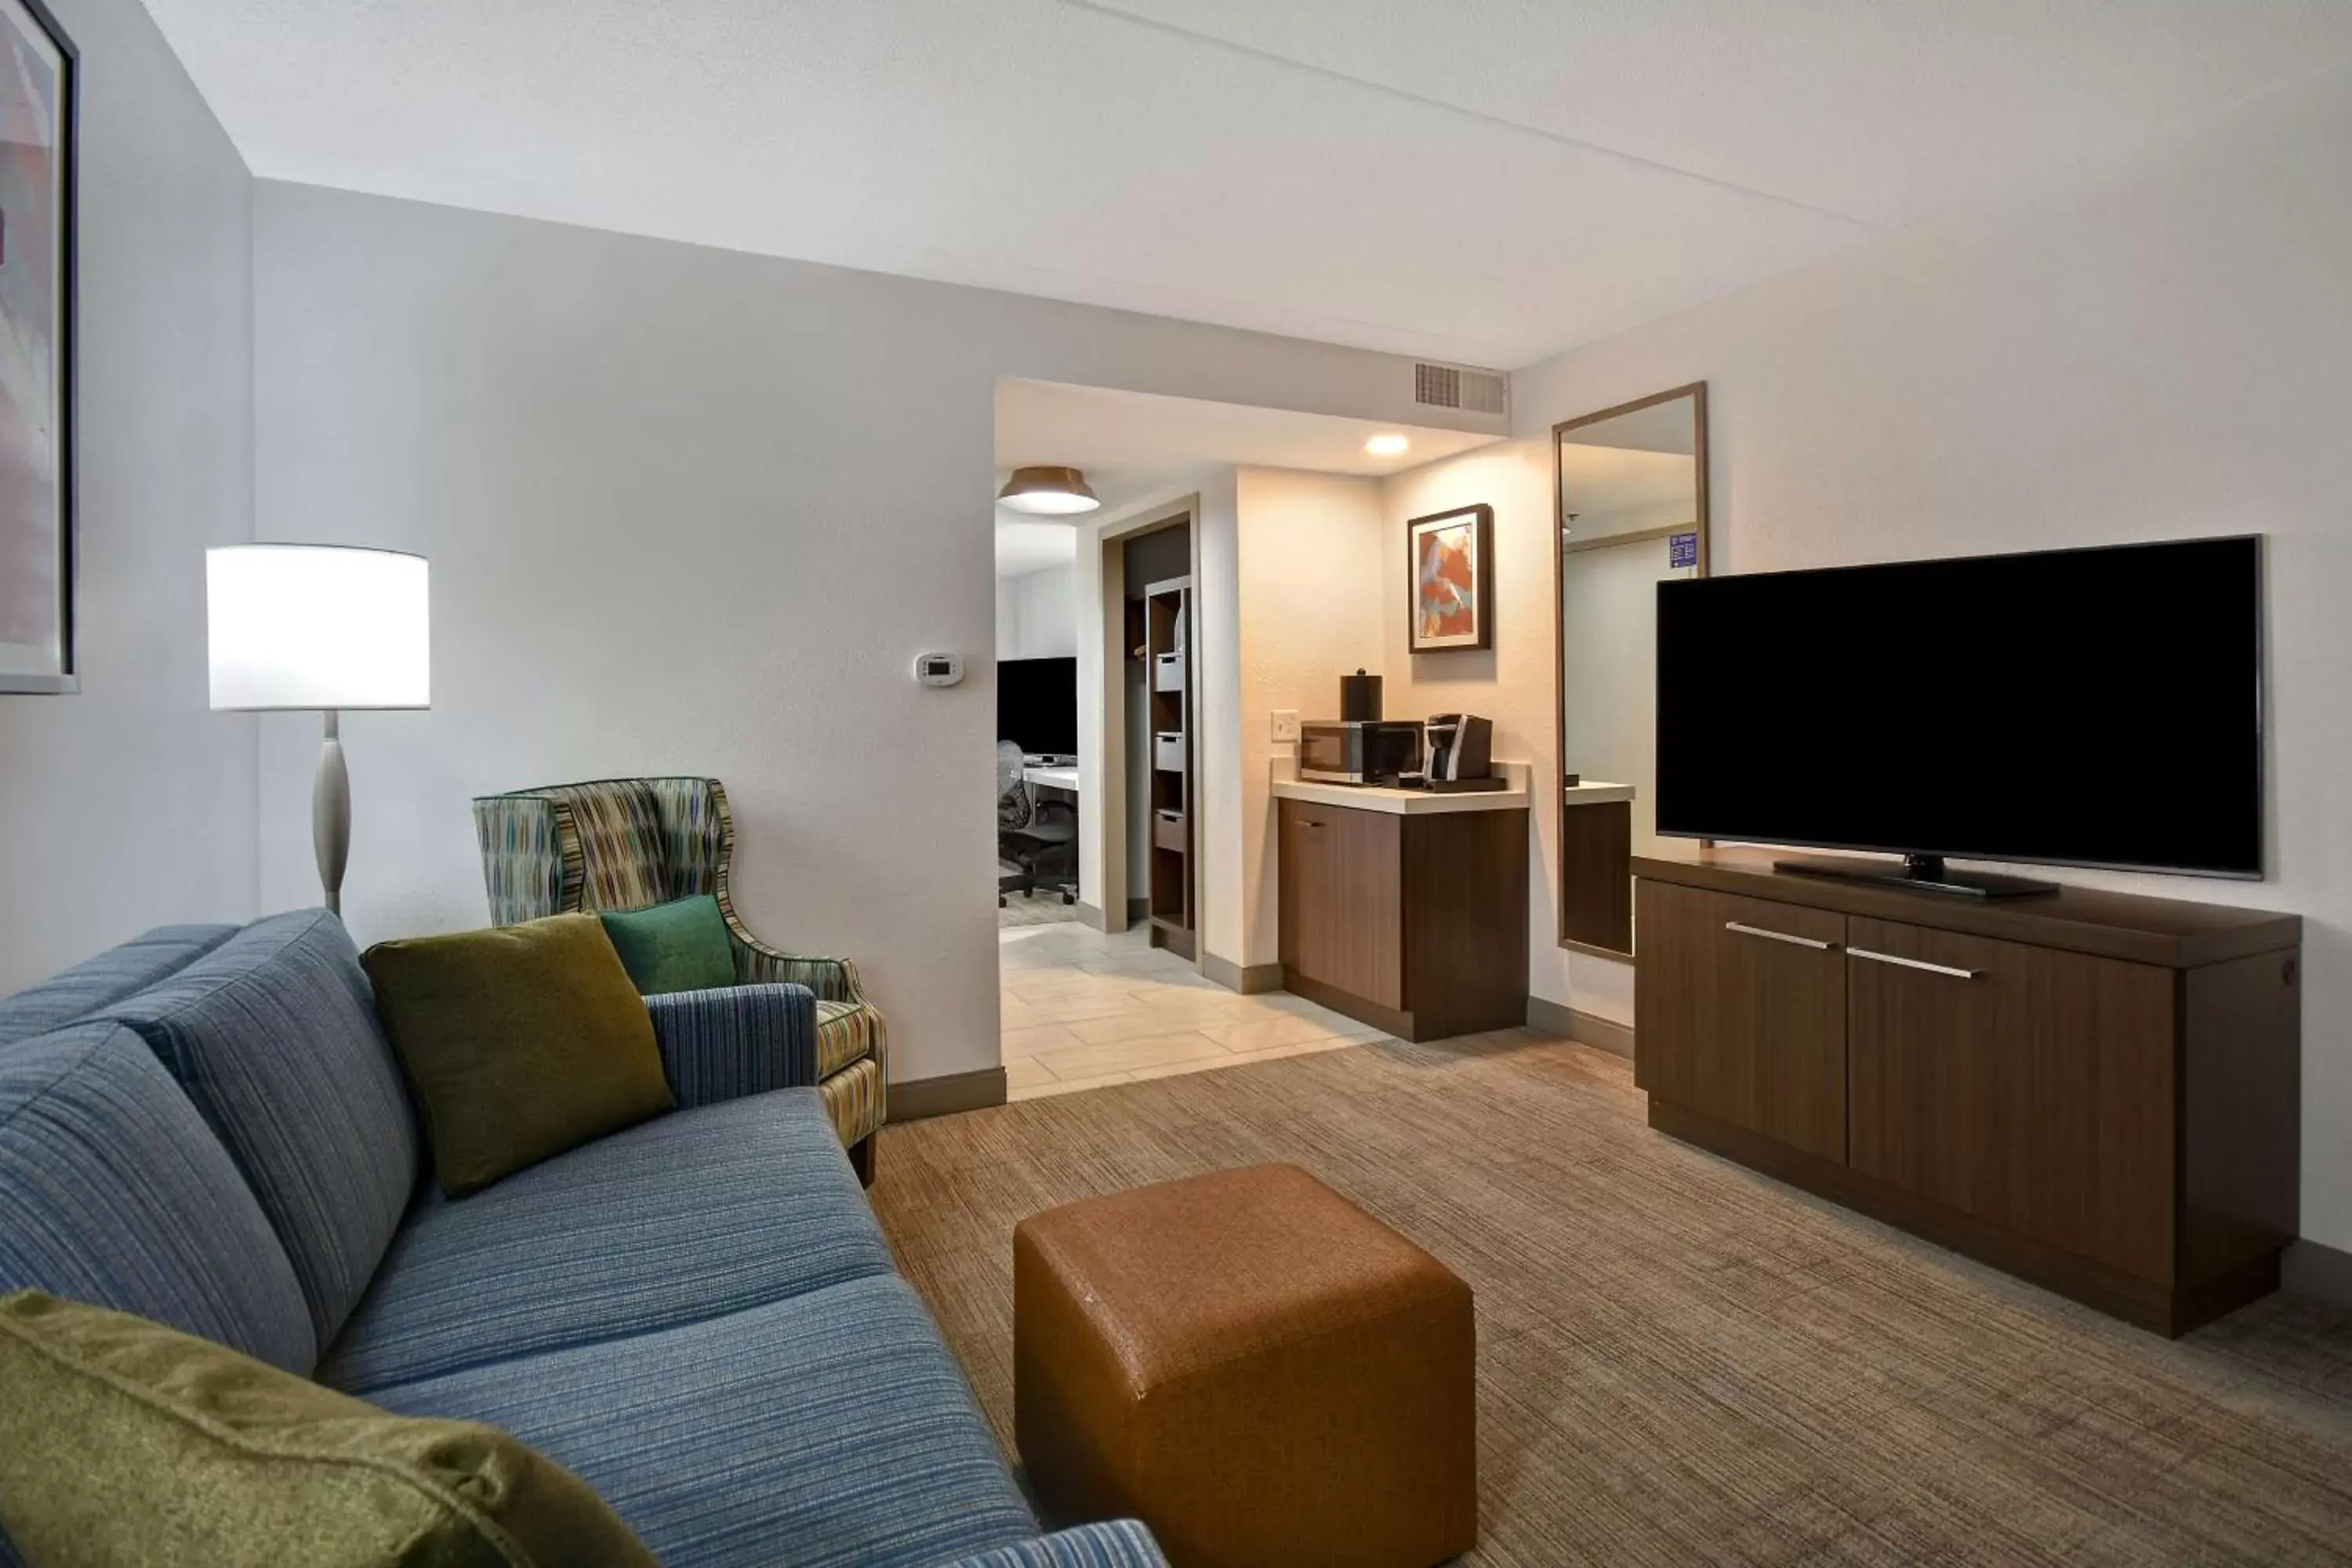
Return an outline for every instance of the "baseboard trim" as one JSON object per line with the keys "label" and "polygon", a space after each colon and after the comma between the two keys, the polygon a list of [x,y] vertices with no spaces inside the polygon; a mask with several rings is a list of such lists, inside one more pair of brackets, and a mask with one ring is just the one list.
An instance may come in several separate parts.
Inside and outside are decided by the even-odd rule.
{"label": "baseboard trim", "polygon": [[1079,900],[1075,906],[1078,920],[1083,923],[1097,931],[1107,931],[1106,916],[1100,909]]}
{"label": "baseboard trim", "polygon": [[1006,1075],[1003,1066],[890,1084],[887,1098],[887,1120],[892,1122],[910,1121],[1005,1104],[1007,1098]]}
{"label": "baseboard trim", "polygon": [[1632,1060],[1635,1053],[1634,1032],[1631,1026],[1531,994],[1527,1003],[1527,1026],[1543,1033],[1563,1036],[1576,1042]]}
{"label": "baseboard trim", "polygon": [[2309,1239],[2300,1239],[2289,1245],[2280,1258],[2281,1288],[2284,1292],[2315,1299],[2341,1306],[2352,1306],[2352,1254]]}
{"label": "baseboard trim", "polygon": [[1200,963],[1200,973],[1206,978],[1222,986],[1243,994],[1257,994],[1281,989],[1283,984],[1282,966],[1278,963],[1242,966],[1219,955],[1204,952]]}

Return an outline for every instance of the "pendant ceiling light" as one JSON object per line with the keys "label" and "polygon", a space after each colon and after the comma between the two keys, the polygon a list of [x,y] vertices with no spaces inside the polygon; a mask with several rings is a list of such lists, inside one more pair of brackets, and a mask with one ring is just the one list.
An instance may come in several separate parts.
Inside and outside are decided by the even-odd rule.
{"label": "pendant ceiling light", "polygon": [[998,501],[1010,509],[1034,515],[1068,516],[1092,511],[1101,505],[1080,469],[1066,467],[1042,466],[1017,468],[999,493]]}

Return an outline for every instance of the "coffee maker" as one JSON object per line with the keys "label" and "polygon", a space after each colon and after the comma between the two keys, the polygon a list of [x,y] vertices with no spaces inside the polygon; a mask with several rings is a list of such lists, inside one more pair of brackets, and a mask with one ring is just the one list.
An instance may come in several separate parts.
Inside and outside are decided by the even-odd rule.
{"label": "coffee maker", "polygon": [[1507,781],[1491,773],[1491,720],[1465,712],[1433,715],[1423,727],[1427,752],[1422,787],[1435,792],[1485,791],[1503,788]]}

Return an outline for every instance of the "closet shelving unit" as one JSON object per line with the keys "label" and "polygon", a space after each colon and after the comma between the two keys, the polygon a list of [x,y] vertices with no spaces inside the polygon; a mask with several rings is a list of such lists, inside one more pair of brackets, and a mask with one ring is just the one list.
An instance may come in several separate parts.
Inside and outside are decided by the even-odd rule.
{"label": "closet shelving unit", "polygon": [[1192,579],[1187,576],[1148,584],[1144,598],[1146,681],[1150,730],[1149,941],[1189,959],[1196,956],[1196,910],[1194,905],[1193,759],[1191,690],[1193,679],[1187,633]]}

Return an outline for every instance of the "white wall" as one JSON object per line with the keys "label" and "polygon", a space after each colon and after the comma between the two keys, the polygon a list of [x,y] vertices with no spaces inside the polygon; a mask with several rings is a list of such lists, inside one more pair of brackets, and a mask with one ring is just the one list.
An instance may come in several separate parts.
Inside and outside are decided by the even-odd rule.
{"label": "white wall", "polygon": [[[1411,362],[1358,351],[366,195],[264,182],[255,214],[258,533],[416,548],[435,565],[436,701],[430,713],[359,714],[345,725],[357,817],[346,904],[361,939],[478,924],[486,911],[467,797],[485,791],[617,773],[707,769],[728,782],[740,829],[737,899],[752,928],[782,944],[856,956],[891,1021],[895,1074],[915,1079],[987,1068],[998,1061],[992,896],[993,388],[1000,375],[1388,419],[1411,413]],[[266,902],[307,898],[312,873],[302,803],[316,741],[310,722],[272,717],[263,728],[261,877]],[[908,661],[934,647],[963,651],[971,675],[952,690],[918,688]]]}
{"label": "white wall", "polygon": [[1074,565],[1061,565],[997,579],[995,654],[998,659],[1075,657],[1078,639]]}
{"label": "white wall", "polygon": [[52,0],[54,12],[82,54],[79,271],[80,694],[62,697],[0,696],[0,994],[28,983],[153,924],[178,920],[248,918],[255,910],[255,721],[206,710],[203,547],[250,538],[252,494],[250,181],[245,166],[137,0]]}
{"label": "white wall", "polygon": [[2193,135],[2064,186],[1895,233],[1815,267],[1532,368],[1513,378],[1518,433],[1539,438],[1552,422],[1694,380],[1710,385],[1714,570],[1723,573],[2158,538],[2260,532],[2270,539],[2271,877],[2259,883],[2063,873],[2073,879],[2168,896],[2296,910],[2305,917],[2303,1234],[2336,1247],[2352,1242],[2352,703],[2345,692],[2352,655],[2352,71],[2337,70],[2264,98]]}
{"label": "white wall", "polygon": [[[1271,712],[1288,708],[1308,720],[1338,717],[1340,677],[1359,669],[1383,670],[1381,485],[1374,479],[1245,467],[1237,472],[1237,521],[1241,702],[1236,762],[1241,788],[1238,820],[1227,818],[1227,831],[1239,831],[1238,937],[1226,921],[1208,951],[1243,968],[1279,962],[1277,842],[1272,825],[1271,768],[1276,758],[1290,759],[1296,744],[1272,741]],[[1234,731],[1209,731],[1213,747],[1234,747]]]}

